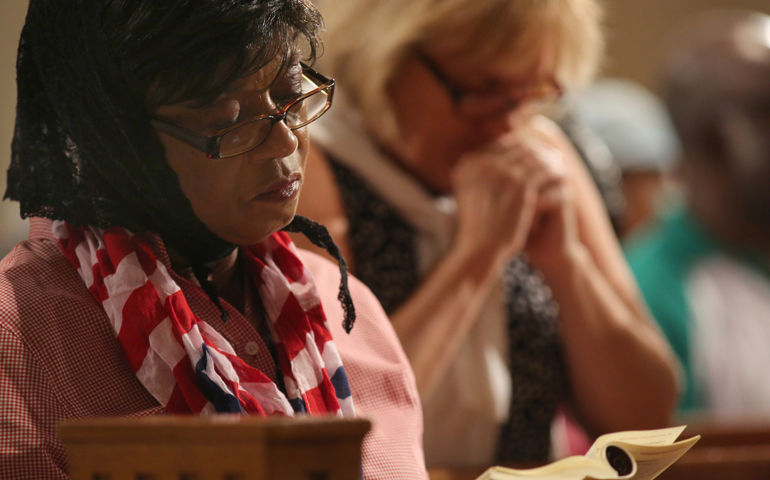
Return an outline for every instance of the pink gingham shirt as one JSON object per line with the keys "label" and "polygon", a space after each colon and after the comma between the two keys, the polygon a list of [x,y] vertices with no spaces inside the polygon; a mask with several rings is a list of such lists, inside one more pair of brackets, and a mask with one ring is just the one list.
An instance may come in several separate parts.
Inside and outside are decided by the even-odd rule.
{"label": "pink gingham shirt", "polygon": [[[55,424],[62,419],[101,416],[140,416],[166,413],[134,375],[120,350],[107,315],[91,296],[51,235],[51,222],[44,219],[32,219],[29,240],[19,244],[0,263],[0,480],[66,479],[66,452],[54,434]],[[302,250],[301,259],[313,275],[349,380],[357,415],[371,419],[373,426],[363,443],[363,466],[365,479],[427,479],[422,448],[422,414],[412,371],[389,321],[375,297],[361,282],[351,277],[350,288],[358,316],[350,336],[341,328],[342,310],[336,298],[340,275],[337,267],[319,256]],[[182,289],[192,310],[224,336],[243,360],[274,378],[276,369],[268,348],[250,320],[255,320],[255,305],[248,295],[243,314],[222,300],[231,317],[227,324],[221,321],[219,312],[199,286],[188,276],[181,276],[172,270],[165,247],[157,236],[147,236],[158,259],[163,262]]]}

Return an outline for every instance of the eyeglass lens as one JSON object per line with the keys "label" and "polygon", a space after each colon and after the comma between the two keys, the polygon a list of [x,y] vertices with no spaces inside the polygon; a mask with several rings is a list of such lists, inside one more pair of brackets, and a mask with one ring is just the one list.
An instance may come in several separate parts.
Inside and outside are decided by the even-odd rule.
{"label": "eyeglass lens", "polygon": [[462,98],[459,105],[462,112],[470,116],[479,116],[490,115],[500,111],[516,109],[525,106],[532,111],[541,111],[560,98],[560,90],[555,84],[543,83],[513,95],[507,94],[479,94],[469,93]]}
{"label": "eyeglass lens", "polygon": [[[222,136],[220,146],[220,156],[227,157],[240,155],[254,148],[264,142],[272,130],[273,122],[268,117],[245,124],[229,132]],[[285,120],[286,125],[291,129],[299,128],[315,120],[324,113],[330,100],[331,88],[325,88],[293,104],[286,113]],[[303,76],[302,87],[303,94],[319,87]]]}

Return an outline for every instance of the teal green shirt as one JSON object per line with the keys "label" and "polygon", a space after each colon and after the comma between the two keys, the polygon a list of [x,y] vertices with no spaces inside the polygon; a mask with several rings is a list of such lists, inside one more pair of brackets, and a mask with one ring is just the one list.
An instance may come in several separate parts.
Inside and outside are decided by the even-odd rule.
{"label": "teal green shirt", "polygon": [[690,351],[690,328],[692,317],[685,293],[685,285],[694,266],[708,256],[719,251],[717,244],[710,237],[692,218],[686,209],[679,209],[664,217],[654,229],[631,241],[625,249],[629,263],[652,314],[665,334],[683,366],[685,378],[685,389],[681,398],[679,407],[681,411],[704,408],[702,394],[698,391],[693,379]]}

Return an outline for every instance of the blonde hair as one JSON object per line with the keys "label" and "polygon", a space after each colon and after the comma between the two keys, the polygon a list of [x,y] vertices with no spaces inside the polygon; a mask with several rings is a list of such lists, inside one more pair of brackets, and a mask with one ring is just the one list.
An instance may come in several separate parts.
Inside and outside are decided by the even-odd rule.
{"label": "blonde hair", "polygon": [[396,72],[413,47],[428,44],[441,48],[471,51],[483,58],[491,58],[502,52],[522,52],[522,57],[529,57],[543,41],[547,31],[552,33],[557,48],[556,77],[562,85],[569,87],[585,82],[593,76],[603,53],[603,38],[600,25],[602,12],[597,0],[316,0],[326,25],[324,54],[319,63],[336,79],[354,108],[360,111],[369,129],[387,138],[397,138],[397,129],[388,94],[388,87]]}

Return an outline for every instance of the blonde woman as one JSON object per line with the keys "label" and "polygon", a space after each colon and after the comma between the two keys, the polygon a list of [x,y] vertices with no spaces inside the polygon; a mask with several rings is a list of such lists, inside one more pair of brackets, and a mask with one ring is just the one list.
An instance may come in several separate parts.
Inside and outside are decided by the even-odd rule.
{"label": "blonde woman", "polygon": [[429,465],[479,465],[547,460],[551,443],[551,429],[558,407],[566,404],[589,433],[666,426],[677,392],[676,364],[669,349],[643,307],[594,186],[563,133],[546,118],[535,114],[540,106],[554,101],[564,89],[589,79],[601,55],[600,10],[595,0],[327,0],[318,3],[326,22],[326,51],[322,65],[334,74],[340,86],[337,107],[310,130],[316,144],[308,162],[309,174],[298,211],[327,225],[357,274],[375,293],[386,308],[413,366],[424,407],[426,459]]}

